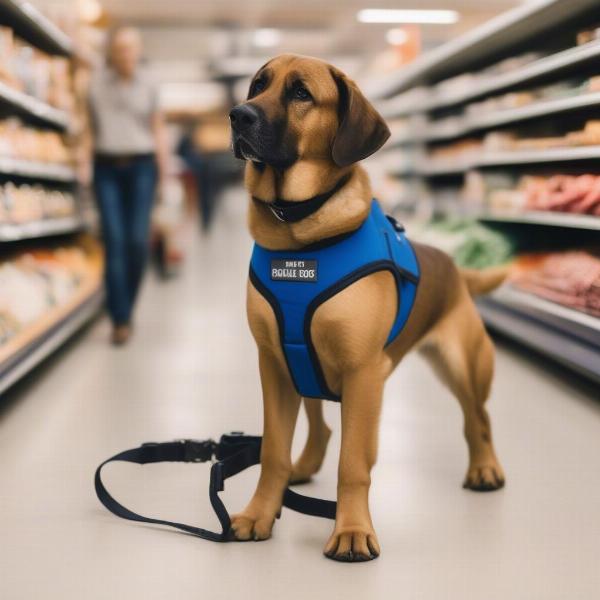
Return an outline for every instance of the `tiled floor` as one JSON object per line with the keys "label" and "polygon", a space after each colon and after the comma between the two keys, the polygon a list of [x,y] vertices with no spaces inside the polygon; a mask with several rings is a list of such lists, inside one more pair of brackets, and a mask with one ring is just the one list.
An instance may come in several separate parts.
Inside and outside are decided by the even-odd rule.
{"label": "tiled floor", "polygon": [[[107,345],[108,323],[101,319],[31,377],[3,398],[0,408],[0,599],[5,600],[162,600],[167,598],[246,599],[394,598],[438,600],[593,600],[600,595],[600,407],[593,389],[575,385],[553,366],[504,344],[499,347],[496,379],[490,404],[499,454],[509,477],[506,489],[492,494],[478,494],[460,489],[467,458],[458,406],[416,355],[408,358],[388,382],[381,432],[380,458],[373,477],[372,506],[383,554],[376,562],[352,565],[333,563],[320,554],[332,524],[285,510],[272,539],[264,543],[214,544],[165,530],[118,520],[98,505],[91,480],[96,464],[116,451],[150,440],[214,436],[231,429],[260,432],[261,412],[255,350],[245,323],[244,301],[246,266],[250,243],[243,225],[244,196],[238,191],[230,194],[210,237],[195,241],[181,278],[164,284],[149,277],[139,308],[135,338],[129,347],[117,350]],[[167,464],[141,468],[130,465],[112,465],[106,479],[120,500],[140,512],[215,527],[207,501],[208,467]],[[335,488],[336,455],[339,444],[338,406],[329,404],[326,417],[336,431],[324,470],[305,491],[331,498]],[[231,511],[243,507],[257,475],[255,469],[231,481],[225,496]],[[302,418],[295,446],[300,449],[305,429]]]}

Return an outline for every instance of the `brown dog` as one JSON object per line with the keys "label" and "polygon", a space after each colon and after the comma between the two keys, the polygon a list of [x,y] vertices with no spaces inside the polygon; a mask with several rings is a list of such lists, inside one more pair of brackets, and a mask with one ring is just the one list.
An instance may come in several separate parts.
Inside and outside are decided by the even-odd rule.
{"label": "brown dog", "polygon": [[[463,487],[475,490],[496,490],[504,485],[504,474],[492,445],[490,422],[485,406],[493,374],[494,349],[470,296],[486,292],[500,284],[506,273],[501,269],[479,273],[458,271],[449,257],[434,248],[413,244],[422,273],[415,302],[409,320],[396,341],[383,348],[397,311],[396,285],[390,271],[381,271],[365,276],[319,306],[312,319],[311,336],[328,388],[341,396],[342,438],[337,491],[338,506],[334,530],[325,546],[325,555],[338,560],[361,561],[378,557],[380,549],[370,516],[368,501],[370,473],[376,459],[378,424],[385,380],[406,353],[417,345],[460,403],[464,416],[464,431],[471,457]],[[233,147],[237,157],[246,159],[245,185],[250,193],[249,231],[260,246],[273,250],[296,249],[357,229],[369,214],[372,198],[368,176],[356,162],[377,151],[390,135],[386,124],[352,81],[335,68],[317,59],[283,54],[261,68],[252,81],[247,101],[231,111]],[[287,484],[307,480],[321,467],[330,433],[322,414],[322,400],[304,400],[309,422],[308,440],[300,459],[292,465],[291,444],[301,398],[294,387],[282,349],[276,317],[269,303],[249,281],[247,293],[247,308],[250,327],[258,347],[264,407],[264,433],[259,484],[247,508],[232,518],[232,527],[238,540],[269,538]],[[333,189],[341,180],[344,184],[313,214],[292,224],[279,221],[268,205],[278,199],[296,203]]]}

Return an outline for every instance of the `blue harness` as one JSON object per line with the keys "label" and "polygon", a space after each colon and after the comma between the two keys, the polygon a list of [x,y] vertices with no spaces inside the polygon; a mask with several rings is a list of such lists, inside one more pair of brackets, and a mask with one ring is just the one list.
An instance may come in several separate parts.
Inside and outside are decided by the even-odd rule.
{"label": "blue harness", "polygon": [[288,368],[297,391],[301,396],[339,401],[340,397],[329,390],[310,335],[312,316],[321,304],[361,278],[377,271],[388,270],[395,276],[398,294],[398,307],[396,317],[387,340],[386,346],[396,339],[406,323],[414,303],[419,277],[419,268],[413,248],[395,220],[384,215],[378,202],[374,200],[368,217],[358,229],[350,234],[297,250],[285,251],[272,251],[255,244],[250,265],[250,279],[256,289],[270,304],[278,321],[279,334]]}

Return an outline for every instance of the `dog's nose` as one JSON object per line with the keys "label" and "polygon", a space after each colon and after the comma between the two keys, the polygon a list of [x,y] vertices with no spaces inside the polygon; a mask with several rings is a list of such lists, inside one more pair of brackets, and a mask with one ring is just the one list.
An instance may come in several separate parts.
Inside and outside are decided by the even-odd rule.
{"label": "dog's nose", "polygon": [[229,115],[232,128],[238,131],[243,132],[253,125],[258,119],[258,112],[256,108],[250,104],[240,104],[232,109]]}

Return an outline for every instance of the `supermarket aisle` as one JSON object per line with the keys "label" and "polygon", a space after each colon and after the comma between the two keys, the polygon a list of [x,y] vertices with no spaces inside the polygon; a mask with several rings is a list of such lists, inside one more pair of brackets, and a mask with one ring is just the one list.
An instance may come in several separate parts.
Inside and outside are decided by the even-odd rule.
{"label": "supermarket aisle", "polygon": [[[419,358],[411,355],[389,382],[383,419],[380,458],[374,477],[372,505],[384,555],[375,562],[350,566],[325,560],[320,553],[331,524],[285,511],[272,540],[258,544],[212,544],[179,534],[117,520],[101,508],[93,495],[92,474],[98,462],[116,451],[149,440],[213,436],[230,429],[258,432],[261,416],[255,349],[245,324],[244,295],[247,254],[251,243],[243,229],[244,201],[240,191],[231,192],[210,237],[196,242],[182,278],[165,285],[149,279],[140,307],[135,338],[129,347],[117,350],[107,346],[108,324],[100,320],[28,381],[4,399],[0,411],[0,525],[4,550],[0,564],[0,597],[13,600],[81,598],[86,600],[197,597],[227,600],[241,593],[246,598],[380,598],[393,596],[429,599],[590,599],[599,587],[600,520],[599,441],[600,407],[584,389],[572,387],[550,367],[500,347],[491,407],[500,456],[508,474],[507,488],[495,494],[476,494],[460,489],[466,458],[458,406]],[[212,527],[207,498],[208,467],[199,465],[160,465],[144,468],[115,464],[106,479],[124,503],[142,512]],[[326,415],[337,431],[323,473],[306,491],[331,498],[335,488],[335,457],[339,443],[338,408],[330,404]],[[229,483],[226,501],[232,511],[244,505],[257,472],[252,471]],[[302,421],[296,447],[304,441]]]}

